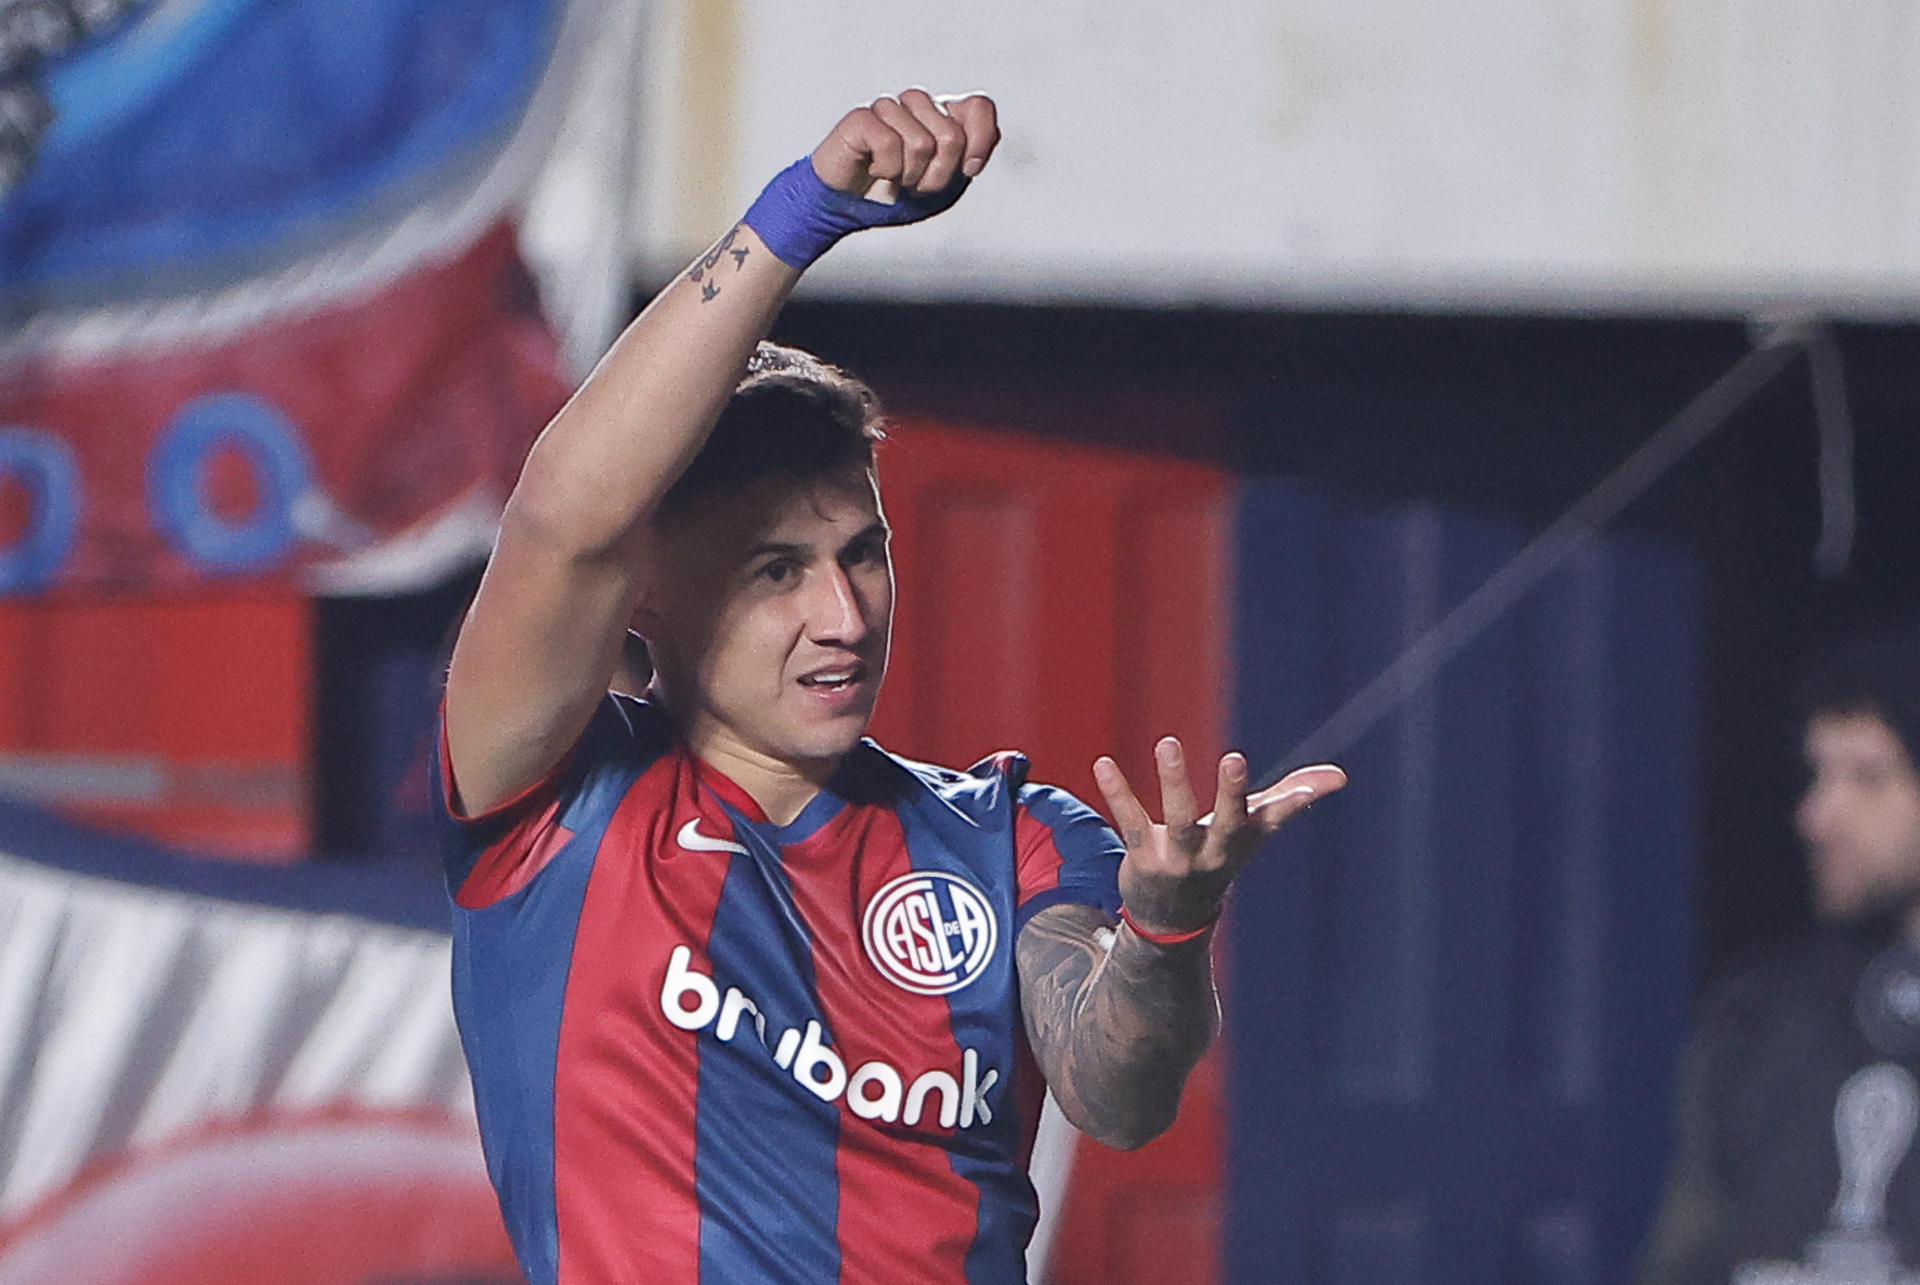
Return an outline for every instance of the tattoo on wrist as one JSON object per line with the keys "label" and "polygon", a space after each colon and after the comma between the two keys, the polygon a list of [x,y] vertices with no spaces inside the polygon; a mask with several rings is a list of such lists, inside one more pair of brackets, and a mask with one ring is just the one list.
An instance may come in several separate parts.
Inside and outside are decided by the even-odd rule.
{"label": "tattoo on wrist", "polygon": [[1179,934],[1212,924],[1220,917],[1228,887],[1226,880],[1216,876],[1190,876],[1178,879],[1157,877],[1139,879],[1125,891],[1127,918],[1163,934]]}
{"label": "tattoo on wrist", "polygon": [[1055,907],[1041,913],[1022,931],[1019,946],[1026,1021],[1033,1046],[1050,1050],[1049,1084],[1072,1118],[1092,1120],[1132,1146],[1164,1128],[1176,1107],[1185,1077],[1211,1038],[1216,1012],[1206,940],[1169,948],[1111,937],[1112,917],[1086,907]]}
{"label": "tattoo on wrist", "polygon": [[724,256],[731,254],[736,272],[740,270],[749,254],[748,247],[733,245],[739,234],[739,224],[725,234],[688,272],[687,280],[701,286],[702,302],[709,302],[721,292],[714,270]]}

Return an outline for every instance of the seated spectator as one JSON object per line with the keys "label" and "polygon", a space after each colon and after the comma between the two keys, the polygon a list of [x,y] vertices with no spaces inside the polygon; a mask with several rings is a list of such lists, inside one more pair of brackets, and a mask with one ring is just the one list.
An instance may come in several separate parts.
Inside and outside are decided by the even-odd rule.
{"label": "seated spectator", "polygon": [[1814,657],[1799,692],[1809,780],[1796,812],[1796,827],[1805,846],[1819,929],[1810,939],[1727,976],[1707,993],[1680,1069],[1677,1152],[1659,1215],[1643,1254],[1638,1285],[1831,1285],[1920,1281],[1920,1200],[1920,1160],[1911,1154],[1920,1100],[1920,845],[1920,631],[1902,630],[1851,638]]}

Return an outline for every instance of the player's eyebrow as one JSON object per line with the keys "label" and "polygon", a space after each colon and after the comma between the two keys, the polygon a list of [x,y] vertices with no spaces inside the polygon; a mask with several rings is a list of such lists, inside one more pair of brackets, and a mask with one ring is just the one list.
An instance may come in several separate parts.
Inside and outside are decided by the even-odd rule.
{"label": "player's eyebrow", "polygon": [[[797,542],[762,541],[749,548],[745,556],[746,561],[753,561],[766,556],[779,556],[805,559],[812,551],[813,545]],[[845,540],[840,547],[844,549],[872,539],[884,539],[890,536],[892,530],[885,521],[877,520]]]}
{"label": "player's eyebrow", "polygon": [[810,551],[811,546],[799,543],[773,542],[761,542],[748,549],[745,556],[746,561],[753,561],[765,556],[776,556],[804,558]]}

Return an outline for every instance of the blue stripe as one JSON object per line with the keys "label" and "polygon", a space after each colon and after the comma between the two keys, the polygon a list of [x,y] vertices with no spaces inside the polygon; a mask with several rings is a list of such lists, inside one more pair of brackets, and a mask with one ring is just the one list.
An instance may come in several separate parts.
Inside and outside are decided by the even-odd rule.
{"label": "blue stripe", "polygon": [[[610,700],[595,713],[560,791],[565,801],[558,822],[574,834],[530,884],[484,910],[455,912],[452,998],[463,1047],[474,1074],[475,1104],[488,1167],[517,1255],[531,1285],[550,1285],[558,1280],[558,1238],[554,1130],[556,1069],[563,1007],[579,921],[603,837],[622,800],[669,743],[663,723],[647,719],[647,708]],[[448,818],[435,771],[435,807],[449,857],[458,856],[463,843],[485,842],[487,822],[462,826]]]}
{"label": "blue stripe", "polygon": [[[731,808],[736,839],[749,851],[730,860],[706,953],[722,996],[735,986],[758,1006],[765,1019],[766,1043],[762,1043],[750,1017],[743,1017],[733,1040],[723,1044],[710,1026],[700,1037],[696,1135],[696,1187],[701,1210],[700,1250],[701,1280],[712,1282],[772,1281],[832,1285],[839,1277],[837,1152],[840,1108],[823,1101],[786,1074],[769,1074],[769,1063],[784,1031],[802,1030],[821,1015],[812,962],[812,941],[795,904],[778,852]],[[831,1030],[822,1030],[820,1041],[832,1044]]]}
{"label": "blue stripe", "polygon": [[1025,1170],[1017,1162],[1022,1137],[1016,1104],[1013,1024],[1018,1018],[1012,932],[1018,888],[1012,848],[1012,793],[1001,778],[984,787],[976,780],[951,785],[966,796],[964,814],[936,794],[920,789],[899,811],[912,868],[961,874],[985,893],[1003,933],[990,963],[974,981],[948,996],[949,1024],[959,1047],[976,1051],[981,1076],[997,1070],[1001,1077],[985,1097],[993,1113],[993,1122],[956,1130],[948,1154],[953,1171],[980,1191],[978,1225],[966,1259],[966,1279],[974,1285],[1017,1285],[1025,1280],[1024,1249],[1037,1218],[1037,1199]]}
{"label": "blue stripe", "polygon": [[557,1280],[558,1241],[553,1128],[556,1068],[562,1010],[575,936],[600,834],[592,833],[576,837],[589,845],[572,861],[563,854],[526,888],[490,908],[458,915],[454,935],[453,1000],[463,1047],[474,1074],[475,1105],[487,1163],[517,1255],[531,1285],[548,1285]]}

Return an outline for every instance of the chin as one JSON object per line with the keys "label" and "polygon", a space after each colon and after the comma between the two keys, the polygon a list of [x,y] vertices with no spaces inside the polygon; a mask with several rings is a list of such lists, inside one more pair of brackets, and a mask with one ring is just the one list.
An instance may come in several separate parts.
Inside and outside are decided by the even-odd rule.
{"label": "chin", "polygon": [[802,757],[810,759],[829,759],[843,756],[855,748],[867,732],[869,720],[864,717],[836,719],[830,723],[796,731],[789,742]]}
{"label": "chin", "polygon": [[812,761],[838,759],[851,751],[858,745],[866,730],[864,721],[857,727],[844,731],[836,731],[830,735],[816,734],[794,742],[795,758]]}

